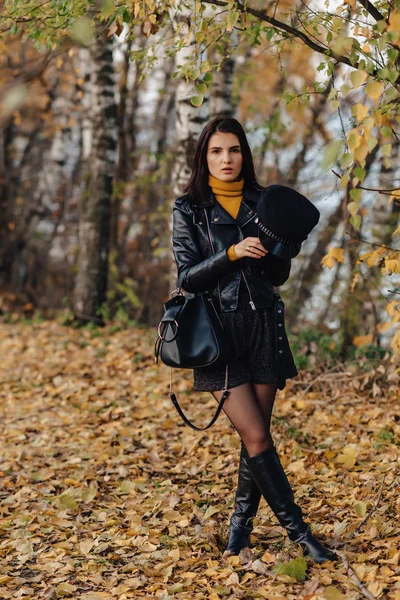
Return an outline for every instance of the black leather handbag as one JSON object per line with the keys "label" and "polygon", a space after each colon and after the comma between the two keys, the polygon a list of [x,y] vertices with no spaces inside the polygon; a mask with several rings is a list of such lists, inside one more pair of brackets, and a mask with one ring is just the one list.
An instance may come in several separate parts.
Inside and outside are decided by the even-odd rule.
{"label": "black leather handbag", "polygon": [[166,366],[181,368],[199,368],[209,366],[213,364],[228,362],[230,353],[225,338],[223,328],[210,295],[206,292],[190,298],[176,291],[171,299],[164,305],[165,313],[158,326],[159,354],[162,361]]}
{"label": "black leather handbag", "polygon": [[[175,290],[170,300],[164,304],[165,313],[158,326],[158,335],[155,346],[155,363],[160,358],[163,363],[172,368],[200,368],[218,364],[226,364],[226,372],[231,352],[226,340],[221,322],[210,295],[206,292],[190,297],[184,296],[179,290]],[[183,412],[170,385],[170,397],[179,414],[185,423],[198,432],[210,428],[218,417],[225,401],[229,394],[227,387],[227,378],[226,376],[223,394],[215,414],[209,424],[203,428],[199,428],[189,421]]]}

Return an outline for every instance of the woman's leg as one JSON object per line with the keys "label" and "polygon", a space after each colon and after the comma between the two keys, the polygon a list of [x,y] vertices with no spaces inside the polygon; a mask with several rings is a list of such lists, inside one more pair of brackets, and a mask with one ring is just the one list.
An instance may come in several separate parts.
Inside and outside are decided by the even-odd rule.
{"label": "woman's leg", "polygon": [[[249,456],[255,456],[272,447],[273,445],[269,430],[269,423],[265,422],[264,414],[251,383],[246,383],[230,389],[228,397],[224,404],[223,410],[239,434],[242,441],[245,445]],[[217,401],[221,400],[222,391],[212,392]]]}
{"label": "woman's leg", "polygon": [[258,384],[254,383],[253,386],[254,393],[262,413],[264,421],[264,425],[269,434],[271,441],[271,447],[273,444],[272,438],[270,432],[271,418],[276,395],[277,390],[277,386],[275,383],[267,384]]}
{"label": "woman's leg", "polygon": [[[249,447],[253,448],[253,453],[261,451],[270,447],[271,439],[263,421],[263,416],[250,383],[244,385],[232,388],[229,396],[224,405],[224,409],[228,417],[239,433],[242,439],[241,451],[240,455],[237,487],[235,497],[235,508],[230,520],[229,538],[225,554],[237,554],[244,548],[249,546],[251,533],[253,528],[253,521],[258,509],[261,493],[249,470],[246,460],[249,456],[244,440]],[[221,396],[221,392],[215,392],[214,395],[218,401]]]}
{"label": "woman's leg", "polygon": [[[290,539],[300,544],[305,554],[310,555],[317,562],[323,562],[327,560],[334,560],[338,557],[331,551],[320,543],[312,534],[308,525],[304,522],[301,509],[295,502],[293,492],[280,461],[275,448],[272,443],[270,448],[260,454],[246,460],[250,471],[261,492],[281,524],[286,530]],[[265,429],[269,432],[272,412],[277,388],[275,384],[253,384],[255,394],[263,416]]]}
{"label": "woman's leg", "polygon": [[[286,530],[290,539],[300,544],[305,554],[309,555],[317,562],[323,562],[327,560],[334,560],[338,557],[314,537],[308,525],[304,522],[301,509],[294,501],[292,489],[275,450],[269,430],[269,426],[275,395],[273,388],[258,385],[256,391],[251,384],[247,383],[230,390],[230,394],[224,404],[224,411],[238,432],[247,449],[249,457],[245,461],[253,478],[259,489],[281,524]],[[214,392],[214,397],[219,401],[223,392]]]}

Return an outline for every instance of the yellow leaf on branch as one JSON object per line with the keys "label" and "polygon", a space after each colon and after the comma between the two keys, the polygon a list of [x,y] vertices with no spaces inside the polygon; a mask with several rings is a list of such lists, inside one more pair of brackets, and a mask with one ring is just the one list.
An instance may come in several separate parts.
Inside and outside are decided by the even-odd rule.
{"label": "yellow leaf on branch", "polygon": [[400,272],[400,260],[396,259],[386,259],[384,265],[382,269],[382,273],[385,275],[399,274]]}
{"label": "yellow leaf on branch", "polygon": [[328,254],[323,257],[321,263],[323,266],[331,269],[335,264],[336,262],[343,263],[344,259],[344,251],[342,248],[338,248],[331,245],[328,251]]}
{"label": "yellow leaf on branch", "polygon": [[360,103],[356,103],[352,108],[351,111],[353,116],[355,116],[358,121],[362,121],[367,115],[369,111],[369,107]]}
{"label": "yellow leaf on branch", "polygon": [[361,135],[358,133],[356,129],[354,129],[349,132],[348,137],[348,144],[350,152],[354,152],[361,144],[363,139]]}
{"label": "yellow leaf on branch", "polygon": [[387,29],[387,31],[394,31],[400,33],[400,12],[396,11],[391,15],[389,22],[389,25]]}
{"label": "yellow leaf on branch", "polygon": [[376,250],[371,252],[364,255],[362,256],[368,257],[367,259],[367,263],[369,267],[376,266],[382,261],[382,258],[386,251],[386,249],[384,248],[380,248]]}
{"label": "yellow leaf on branch", "polygon": [[365,71],[355,70],[357,71],[353,71],[350,75],[350,80],[352,84],[354,87],[358,87],[362,85],[366,80],[368,76],[366,72]]}
{"label": "yellow leaf on branch", "polygon": [[359,209],[359,204],[356,202],[351,202],[347,205],[347,209],[350,214],[350,215],[354,216],[358,213]]}
{"label": "yellow leaf on branch", "polygon": [[357,264],[364,262],[371,256],[372,252],[367,252],[363,254],[358,258]]}
{"label": "yellow leaf on branch", "polygon": [[384,87],[382,83],[378,81],[372,81],[367,84],[365,89],[367,96],[376,101],[382,96],[383,91]]}
{"label": "yellow leaf on branch", "polygon": [[362,163],[366,158],[369,152],[367,143],[362,143],[355,149],[354,154],[355,160],[360,163]]}

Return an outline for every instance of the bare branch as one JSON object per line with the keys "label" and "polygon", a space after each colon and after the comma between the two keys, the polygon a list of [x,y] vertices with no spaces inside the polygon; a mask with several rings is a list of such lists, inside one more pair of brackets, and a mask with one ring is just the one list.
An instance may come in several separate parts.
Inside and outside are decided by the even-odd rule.
{"label": "bare branch", "polygon": [[354,538],[356,534],[370,517],[373,513],[375,513],[379,505],[381,499],[385,478],[385,474],[382,479],[379,494],[374,506],[365,516],[355,529],[350,535],[349,537],[350,539]]}
{"label": "bare branch", "polygon": [[358,1],[367,11],[376,21],[385,20],[384,16],[380,13],[372,3],[368,0],[358,0]]}
{"label": "bare branch", "polygon": [[365,239],[357,236],[348,231],[346,231],[347,236],[348,235],[359,242],[362,242],[374,247],[380,248],[384,248],[395,252],[400,252],[400,248],[393,248],[383,244],[372,243]]}

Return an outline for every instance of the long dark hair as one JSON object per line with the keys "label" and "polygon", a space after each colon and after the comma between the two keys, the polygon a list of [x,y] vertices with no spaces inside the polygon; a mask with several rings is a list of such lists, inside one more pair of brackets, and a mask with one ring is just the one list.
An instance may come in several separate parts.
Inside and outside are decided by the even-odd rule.
{"label": "long dark hair", "polygon": [[196,147],[191,175],[188,183],[184,191],[189,194],[193,202],[198,202],[207,197],[209,192],[208,179],[209,172],[207,162],[207,152],[209,140],[212,135],[217,132],[222,133],[230,133],[235,134],[238,138],[240,143],[243,160],[241,174],[244,179],[244,187],[256,189],[263,189],[258,181],[255,172],[252,154],[243,127],[236,119],[223,116],[217,116],[208,123],[204,128],[201,133]]}

